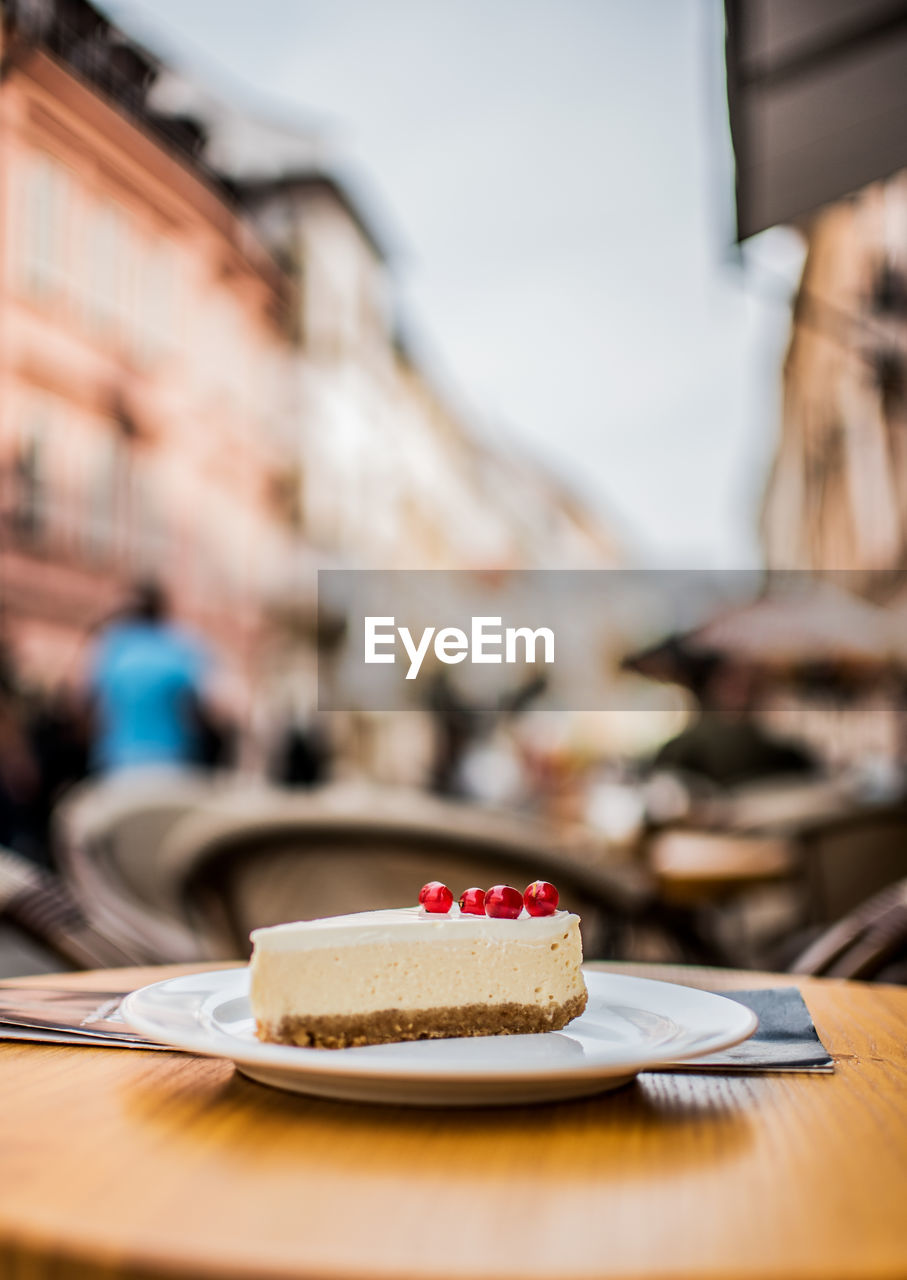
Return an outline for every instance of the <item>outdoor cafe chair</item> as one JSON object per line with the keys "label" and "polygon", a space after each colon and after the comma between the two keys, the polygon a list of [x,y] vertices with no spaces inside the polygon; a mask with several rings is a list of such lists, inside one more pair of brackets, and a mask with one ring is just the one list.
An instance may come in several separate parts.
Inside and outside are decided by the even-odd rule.
{"label": "outdoor cafe chair", "polygon": [[0,923],[11,926],[39,945],[59,963],[74,969],[115,967],[146,963],[155,958],[139,943],[132,945],[111,938],[90,922],[81,906],[58,876],[5,848],[0,848]]}
{"label": "outdoor cafe chair", "polygon": [[907,878],[879,891],[815,939],[790,966],[791,972],[809,975],[850,979],[907,982]]}
{"label": "outdoor cafe chair", "polygon": [[227,783],[207,772],[160,767],[126,770],[108,777],[88,780],[69,791],[54,811],[52,828],[55,860],[66,885],[91,920],[109,936],[143,946],[150,960],[161,962],[206,959],[196,937],[182,919],[158,858],[164,838],[174,823],[215,796]]}
{"label": "outdoor cafe chair", "polygon": [[907,804],[856,806],[852,811],[798,824],[790,833],[796,840],[804,879],[809,921],[817,927],[827,926],[859,909],[864,902],[907,876]]}
{"label": "outdoor cafe chair", "polygon": [[332,786],[308,793],[280,791],[259,794],[243,806],[205,806],[177,822],[166,836],[160,858],[167,878],[178,888],[188,917],[208,950],[223,956],[248,956],[250,929],[283,921],[415,904],[421,884],[436,878],[450,885],[456,895],[471,884],[485,887],[501,882],[522,886],[541,876],[558,884],[562,905],[581,914],[586,956],[608,957],[631,955],[642,939],[660,955],[709,963],[716,957],[689,926],[689,913],[662,905],[640,878],[594,867],[561,851],[543,828],[524,819],[407,790],[364,786]]}

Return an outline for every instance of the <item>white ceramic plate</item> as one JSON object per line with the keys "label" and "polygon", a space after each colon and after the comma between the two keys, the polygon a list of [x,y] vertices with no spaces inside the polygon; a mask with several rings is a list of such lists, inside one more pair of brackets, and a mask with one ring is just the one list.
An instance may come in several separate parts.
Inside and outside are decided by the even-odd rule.
{"label": "white ceramic plate", "polygon": [[715,1052],[741,1042],[754,1032],[758,1020],[750,1010],[727,998],[681,986],[616,974],[584,971],[590,998],[585,1013],[561,1031],[534,1035],[480,1037],[400,1043],[327,1051],[258,1042],[248,1000],[248,968],[205,972],[163,981],[128,995],[121,1014],[135,1030],[152,1039],[191,1052],[232,1059],[241,1072],[259,1082],[289,1090],[349,1101],[431,1106],[466,1106],[525,1103],[589,1095],[620,1086],[647,1068]]}

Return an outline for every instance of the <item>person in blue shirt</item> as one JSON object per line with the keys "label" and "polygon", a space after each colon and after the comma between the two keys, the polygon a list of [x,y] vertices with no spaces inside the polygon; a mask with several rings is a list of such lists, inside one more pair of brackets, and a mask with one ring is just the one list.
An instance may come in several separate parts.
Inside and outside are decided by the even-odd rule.
{"label": "person in blue shirt", "polygon": [[204,762],[204,739],[207,731],[202,689],[208,666],[208,657],[199,643],[169,622],[166,597],[157,583],[145,583],[135,589],[133,601],[124,615],[101,631],[92,658],[89,678],[93,723],[92,766],[102,773],[129,767],[155,765],[188,766]]}

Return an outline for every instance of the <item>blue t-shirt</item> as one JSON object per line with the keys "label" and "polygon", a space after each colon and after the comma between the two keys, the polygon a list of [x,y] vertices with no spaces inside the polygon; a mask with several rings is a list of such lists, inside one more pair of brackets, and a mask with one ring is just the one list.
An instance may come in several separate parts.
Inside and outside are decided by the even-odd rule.
{"label": "blue t-shirt", "polygon": [[170,626],[135,620],[112,625],[100,638],[92,660],[91,685],[99,723],[93,751],[95,765],[104,770],[151,764],[188,764],[197,759],[198,738],[194,706],[207,663],[202,649],[191,638]]}

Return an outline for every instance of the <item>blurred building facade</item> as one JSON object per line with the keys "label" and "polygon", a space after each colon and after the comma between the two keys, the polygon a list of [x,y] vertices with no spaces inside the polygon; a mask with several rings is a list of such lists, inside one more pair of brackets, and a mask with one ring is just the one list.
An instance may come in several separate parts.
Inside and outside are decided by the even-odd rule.
{"label": "blurred building facade", "polygon": [[0,584],[4,632],[26,682],[47,685],[71,677],[87,635],[120,603],[131,580],[152,572],[169,587],[178,616],[196,625],[223,655],[260,719],[290,696],[311,711],[316,569],[320,566],[448,569],[611,568],[624,560],[618,541],[596,513],[540,464],[504,443],[492,444],[401,333],[393,254],[370,209],[303,130],[253,118],[164,64],[85,0],[0,0],[3,40],[0,52]]}
{"label": "blurred building facade", "polygon": [[129,581],[152,573],[166,580],[179,615],[205,630],[239,678],[248,680],[267,607],[261,567],[285,560],[290,548],[277,494],[286,467],[284,277],[238,208],[193,155],[200,141],[190,122],[156,120],[147,106],[147,92],[157,73],[156,62],[85,3],[5,6],[0,87],[0,327],[0,467],[3,541],[0,569],[5,631],[26,680],[46,684],[70,677],[87,632],[121,602]]}
{"label": "blurred building facade", "polygon": [[762,519],[763,546],[769,568],[871,571],[903,569],[907,564],[907,172],[901,172],[815,214],[808,230],[808,250],[794,312],[791,338],[784,368],[781,434],[765,497]]}
{"label": "blurred building facade", "polygon": [[[238,193],[291,281],[293,298],[288,327],[293,347],[290,380],[299,443],[295,496],[302,544],[292,579],[286,583],[262,693],[272,723],[289,714],[300,725],[311,724],[316,682],[314,619],[316,567],[452,570],[609,567],[620,563],[622,553],[616,538],[600,519],[548,471],[518,451],[488,444],[402,336],[397,311],[393,258],[365,208],[343,181],[323,167],[292,167],[277,177],[234,178]],[[385,781],[426,784],[432,764],[429,716],[371,713],[333,719],[347,767]]]}
{"label": "blurred building facade", "polygon": [[766,719],[810,743],[818,759],[866,771],[903,765],[907,735],[904,718],[903,657],[895,641],[907,596],[907,266],[907,170],[815,212],[806,225],[807,253],[794,307],[790,341],[784,365],[781,431],[763,503],[761,530],[767,568],[837,575],[835,584],[885,607],[877,670],[869,669],[857,690],[840,694],[835,686],[776,690],[766,707]]}
{"label": "blurred building facade", "polygon": [[293,285],[294,399],[300,431],[299,494],[305,535],[315,550],[335,562],[384,568],[599,567],[618,562],[620,552],[611,532],[545,470],[515,450],[489,446],[469,424],[469,416],[436,381],[402,335],[397,314],[392,258],[364,207],[338,177],[322,167],[284,171],[279,177],[237,182],[239,194],[273,252],[286,267]]}

